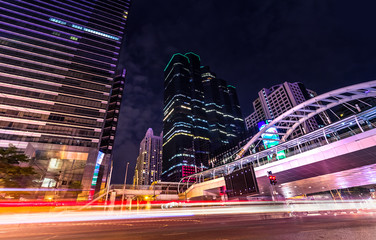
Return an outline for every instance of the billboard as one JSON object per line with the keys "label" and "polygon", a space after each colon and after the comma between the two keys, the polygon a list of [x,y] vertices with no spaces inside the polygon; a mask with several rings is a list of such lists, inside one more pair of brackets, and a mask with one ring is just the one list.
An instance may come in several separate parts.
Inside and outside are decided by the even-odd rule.
{"label": "billboard", "polygon": [[105,154],[103,152],[99,151],[98,154],[95,167],[93,177],[91,186],[93,187],[91,188],[95,188],[95,187],[97,183],[98,176],[99,174],[100,166],[103,160]]}
{"label": "billboard", "polygon": [[229,198],[236,197],[251,195],[258,194],[259,192],[258,186],[253,167],[252,165],[251,165],[236,171],[224,177],[225,178],[226,192]]}
{"label": "billboard", "polygon": [[[280,142],[275,140],[280,140],[277,129],[274,127],[270,127],[264,132],[266,133],[261,134],[261,137],[264,139],[263,142],[265,149],[267,149],[275,146],[279,144],[279,143]],[[264,121],[258,122],[258,128],[260,132],[266,125],[267,125],[272,121],[270,120],[266,120]],[[284,150],[282,150],[277,152],[277,159],[281,159],[286,158],[286,156]],[[271,159],[272,157],[273,156],[268,156],[268,159]]]}

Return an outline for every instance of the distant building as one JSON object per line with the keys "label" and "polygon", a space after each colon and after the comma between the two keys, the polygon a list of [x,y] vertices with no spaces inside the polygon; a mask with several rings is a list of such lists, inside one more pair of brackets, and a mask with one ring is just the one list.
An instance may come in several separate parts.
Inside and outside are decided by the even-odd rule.
{"label": "distant building", "polygon": [[150,127],[146,133],[145,137],[143,139],[140,144],[140,150],[135,169],[134,180],[134,185],[151,185],[155,181],[160,180],[162,169],[162,132],[159,136],[155,136],[152,129]]}
{"label": "distant building", "polygon": [[203,170],[207,168],[210,152],[219,147],[228,143],[244,130],[244,122],[242,118],[235,88],[233,86],[227,85],[226,81],[216,78],[215,74],[210,71],[208,67],[201,66],[200,57],[194,53],[178,54],[173,55],[165,69],[165,79],[163,133],[163,168],[162,179],[165,181],[180,181],[181,178]]}
{"label": "distant building", "polygon": [[[289,83],[285,82],[285,83],[274,86],[268,89],[262,89],[259,93],[259,97],[253,102],[254,112],[244,119],[246,120],[247,131],[243,134],[239,135],[238,138],[234,139],[228,144],[222,146],[214,151],[210,153],[209,166],[213,167],[225,164],[234,161],[236,152],[248,142],[259,130],[258,123],[268,119],[273,119],[297,105],[317,95],[314,91],[305,88],[302,83]],[[295,136],[300,136],[305,130],[311,131],[329,123],[328,117],[325,113],[321,113],[319,119],[309,119],[309,125],[304,128],[300,128],[295,134]],[[255,148],[262,149],[264,145],[260,145]]]}
{"label": "distant building", "polygon": [[[290,109],[304,102],[317,95],[314,91],[305,88],[303,84],[299,82],[291,83],[286,82],[273,86],[270,88],[263,88],[258,94],[259,96],[253,103],[254,112],[245,118],[246,127],[249,129],[257,127],[257,123],[263,120],[270,119],[274,119]],[[319,117],[309,119],[306,121],[292,133],[292,137],[296,137],[317,129],[322,125],[326,125],[330,122],[330,118],[323,112]]]}

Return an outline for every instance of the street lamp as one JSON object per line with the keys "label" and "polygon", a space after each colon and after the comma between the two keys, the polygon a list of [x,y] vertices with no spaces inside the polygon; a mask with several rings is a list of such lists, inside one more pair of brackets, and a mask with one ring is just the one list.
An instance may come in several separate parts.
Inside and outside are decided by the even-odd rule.
{"label": "street lamp", "polygon": [[122,194],[121,209],[121,213],[123,210],[123,206],[125,191],[127,178],[127,174],[128,170],[129,162],[127,162],[125,175],[123,189]]}

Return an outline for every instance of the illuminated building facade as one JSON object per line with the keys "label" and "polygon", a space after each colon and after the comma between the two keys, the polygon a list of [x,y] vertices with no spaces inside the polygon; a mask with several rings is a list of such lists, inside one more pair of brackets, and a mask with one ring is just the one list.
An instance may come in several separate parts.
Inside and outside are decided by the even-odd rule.
{"label": "illuminated building facade", "polygon": [[211,152],[214,152],[222,146],[228,144],[234,140],[245,131],[245,127],[235,87],[227,84],[225,80],[217,78],[215,74],[210,71],[209,67],[201,67],[201,74],[204,92],[204,97],[205,107],[209,129],[211,145]]}
{"label": "illuminated building facade", "polygon": [[190,175],[197,171],[197,165],[201,168],[206,166],[210,147],[208,124],[206,117],[202,81],[201,83],[200,61],[200,57],[192,52],[185,54],[174,54],[164,70],[165,75],[164,86],[165,86],[164,95],[163,143],[163,168],[162,179],[165,181],[179,181],[184,176]]}
{"label": "illuminated building facade", "polygon": [[152,129],[150,127],[146,133],[145,137],[143,139],[140,144],[139,156],[138,156],[136,165],[135,169],[134,180],[134,185],[150,185],[154,182],[160,180],[162,169],[162,132],[159,136],[155,136]]}
{"label": "illuminated building facade", "polygon": [[[270,127],[270,128],[266,130],[264,134],[261,134],[262,139],[263,143],[265,149],[271,148],[279,144],[280,137],[279,137],[277,129],[274,127]],[[266,125],[267,125],[272,121],[270,120],[266,120],[258,123],[258,128],[260,132]],[[275,157],[279,160],[280,159],[286,158],[285,152],[283,150],[277,152]],[[268,155],[268,159],[272,159],[273,157],[273,155],[269,156]]]}
{"label": "illuminated building facade", "polygon": [[[244,119],[245,121],[247,129],[257,128],[259,122],[270,119],[274,119],[283,113],[316,95],[314,91],[305,88],[305,86],[299,82],[292,83],[286,82],[285,83],[273,86],[267,89],[263,88],[258,94],[259,96],[253,103],[254,112]],[[314,130],[318,129],[320,125],[327,125],[330,121],[329,117],[324,113],[317,118],[312,118],[308,120],[295,130],[292,137],[297,137]]]}
{"label": "illuminated building facade", "polygon": [[[74,179],[85,189],[90,187],[100,144],[106,154],[110,154],[111,141],[102,142],[106,147],[101,144],[101,137],[113,136],[106,129],[110,117],[106,115],[110,104],[113,90],[115,72],[123,39],[130,0],[101,0],[97,1],[79,0],[49,0],[41,1],[33,0],[23,1],[3,0],[1,5],[0,52],[0,147],[7,147],[10,143],[21,149],[26,149],[41,172],[41,186],[50,187],[66,187],[73,180],[65,179],[64,175],[75,175]],[[62,174],[49,174],[56,171]],[[68,164],[69,160],[75,164]]]}
{"label": "illuminated building facade", "polygon": [[164,72],[165,76],[164,84],[165,88],[164,95],[163,144],[163,168],[162,179],[165,181],[180,181],[181,178],[202,170],[207,169],[210,152],[224,144],[229,142],[244,130],[244,123],[242,119],[235,88],[226,84],[224,80],[216,78],[215,74],[211,72],[209,68],[201,66],[200,57],[194,53],[178,54],[173,55]]}

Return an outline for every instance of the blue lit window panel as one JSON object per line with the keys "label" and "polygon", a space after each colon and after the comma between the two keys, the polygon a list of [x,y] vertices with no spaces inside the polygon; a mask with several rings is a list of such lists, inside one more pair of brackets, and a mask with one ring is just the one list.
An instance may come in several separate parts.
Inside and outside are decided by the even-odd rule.
{"label": "blue lit window panel", "polygon": [[121,39],[119,38],[114,36],[101,32],[88,28],[80,26],[81,25],[71,24],[70,24],[64,21],[54,18],[50,18],[49,20],[53,22],[58,23],[64,25],[71,26],[73,28],[81,30],[88,32],[104,37],[112,39],[118,41]]}
{"label": "blue lit window panel", "polygon": [[48,19],[53,22],[58,23],[64,25],[68,24],[64,21],[53,18]]}

